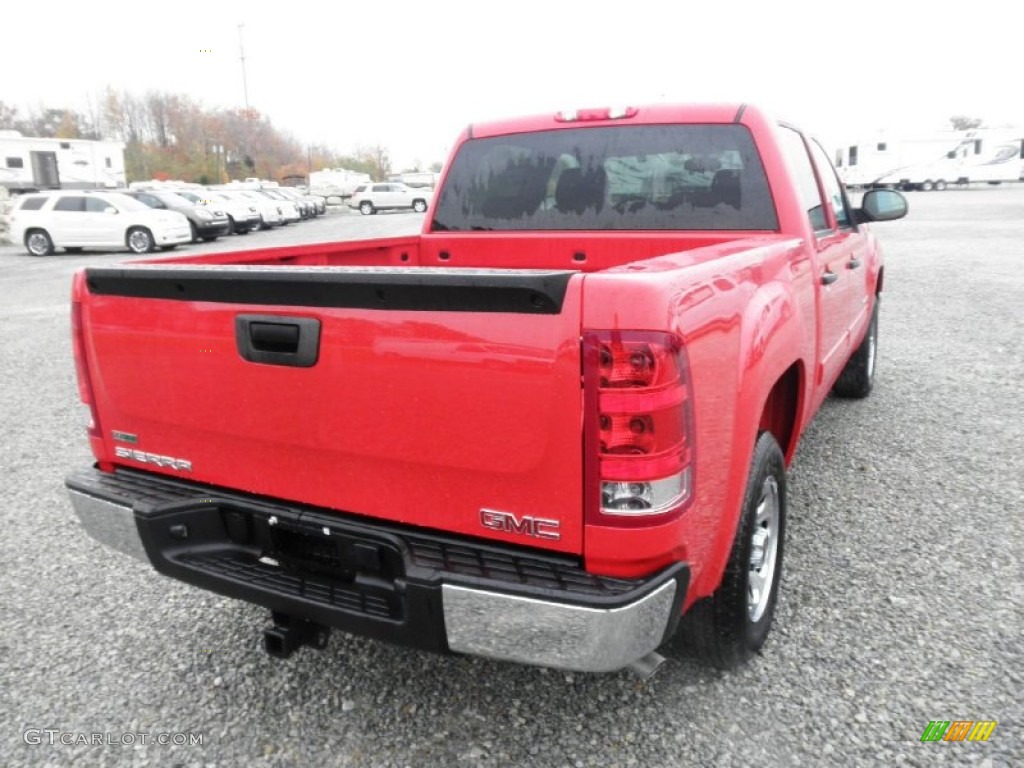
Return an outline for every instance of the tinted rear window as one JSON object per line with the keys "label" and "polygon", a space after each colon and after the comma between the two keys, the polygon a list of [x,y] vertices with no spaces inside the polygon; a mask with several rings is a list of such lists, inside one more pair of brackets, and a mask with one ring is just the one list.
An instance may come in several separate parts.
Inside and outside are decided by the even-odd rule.
{"label": "tinted rear window", "polygon": [[84,197],[78,196],[64,197],[59,198],[54,206],[54,210],[58,211],[81,212],[85,210],[85,202]]}
{"label": "tinted rear window", "polygon": [[40,210],[46,199],[47,198],[39,196],[23,197],[20,204],[20,210],[24,211],[27,210]]}
{"label": "tinted rear window", "polygon": [[434,213],[434,231],[509,230],[777,230],[778,224],[765,173],[748,130],[740,125],[666,125],[662,126],[622,126],[566,129],[470,140],[461,147],[452,164]]}

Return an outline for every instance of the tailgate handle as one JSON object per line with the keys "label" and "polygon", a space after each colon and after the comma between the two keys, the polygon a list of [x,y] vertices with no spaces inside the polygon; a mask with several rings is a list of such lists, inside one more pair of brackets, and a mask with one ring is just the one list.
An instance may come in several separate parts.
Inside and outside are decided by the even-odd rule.
{"label": "tailgate handle", "polygon": [[235,320],[236,344],[240,356],[249,362],[297,367],[311,367],[317,363],[319,350],[320,321],[314,318],[271,315],[238,315]]}
{"label": "tailgate handle", "polygon": [[253,348],[259,351],[279,352],[293,354],[297,353],[299,340],[299,325],[284,323],[273,323],[251,322],[249,326],[249,337]]}

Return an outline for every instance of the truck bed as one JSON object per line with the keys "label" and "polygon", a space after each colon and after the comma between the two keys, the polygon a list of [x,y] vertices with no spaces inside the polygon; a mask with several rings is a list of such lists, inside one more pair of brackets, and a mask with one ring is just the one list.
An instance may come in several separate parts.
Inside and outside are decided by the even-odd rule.
{"label": "truck bed", "polygon": [[[729,240],[721,236],[548,238],[535,252],[518,237],[415,237],[294,247],[146,261],[121,266],[88,268],[78,286],[95,402],[102,419],[101,448],[111,463],[379,519],[512,542],[522,540],[521,532],[481,524],[481,510],[551,522],[558,533],[529,542],[554,551],[583,554],[582,386],[580,377],[584,279],[599,266],[638,279],[641,272],[709,259],[779,235]],[[640,262],[626,258],[689,247],[688,251]],[[528,267],[502,268],[513,260]]]}
{"label": "truck bed", "polygon": [[[280,247],[221,253],[138,260],[131,264],[333,267],[359,266],[372,267],[470,267],[517,270],[526,269],[567,269],[585,273],[606,270],[666,255],[705,249],[741,242],[747,245],[763,240],[778,240],[778,233],[694,232],[681,233],[661,232],[575,232],[568,234],[516,232],[514,236],[497,233],[425,234],[404,237]],[[711,258],[721,254],[717,251],[707,251],[702,258]]]}

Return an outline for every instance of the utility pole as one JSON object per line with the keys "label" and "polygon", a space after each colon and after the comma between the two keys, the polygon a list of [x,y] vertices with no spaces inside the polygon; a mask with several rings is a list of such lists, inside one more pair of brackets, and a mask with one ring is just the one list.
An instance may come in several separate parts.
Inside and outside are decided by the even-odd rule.
{"label": "utility pole", "polygon": [[240,163],[243,178],[247,177],[250,173],[254,173],[254,168],[249,170],[245,163],[245,159],[249,157],[249,122],[251,115],[248,94],[243,35],[244,23],[239,23],[238,26],[240,58],[243,80],[243,88],[245,108],[243,115],[242,144]]}
{"label": "utility pole", "polygon": [[242,69],[243,83],[244,101],[247,114],[250,106],[249,105],[245,59],[244,46],[242,32],[245,24],[238,24],[239,43],[241,67]]}

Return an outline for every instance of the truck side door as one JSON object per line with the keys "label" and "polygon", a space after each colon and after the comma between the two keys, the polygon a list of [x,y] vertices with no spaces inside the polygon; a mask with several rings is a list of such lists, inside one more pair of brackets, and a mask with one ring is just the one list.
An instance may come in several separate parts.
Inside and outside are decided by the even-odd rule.
{"label": "truck side door", "polygon": [[866,238],[854,228],[852,211],[836,172],[818,141],[810,140],[812,158],[816,166],[827,206],[830,210],[836,247],[845,257],[845,262],[841,265],[845,271],[842,278],[847,284],[847,293],[849,304],[848,330],[851,343],[860,338],[860,332],[870,319],[872,304],[868,280],[870,252]]}
{"label": "truck side door", "polygon": [[848,267],[852,257],[853,243],[848,236],[851,232],[848,211],[845,224],[840,226],[836,219],[831,203],[823,198],[823,191],[813,165],[807,143],[797,131],[785,126],[780,126],[780,140],[792,167],[798,192],[808,216],[813,234],[812,246],[816,251],[817,286],[816,304],[818,319],[818,368],[815,374],[815,384],[833,380],[844,365],[850,350],[850,329],[852,318],[850,289],[852,282]]}

